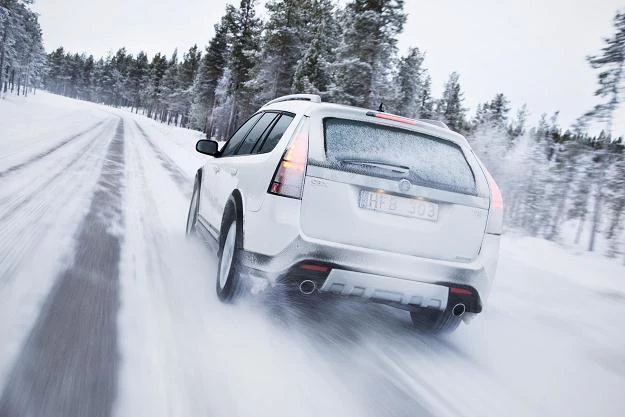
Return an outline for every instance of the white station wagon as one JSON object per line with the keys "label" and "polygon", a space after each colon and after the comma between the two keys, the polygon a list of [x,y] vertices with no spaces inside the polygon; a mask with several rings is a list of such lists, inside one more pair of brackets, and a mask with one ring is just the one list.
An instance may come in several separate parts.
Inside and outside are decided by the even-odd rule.
{"label": "white station wagon", "polygon": [[195,149],[212,157],[197,173],[187,221],[187,234],[200,233],[215,240],[218,247],[217,294],[222,301],[232,301],[241,290],[243,277],[252,276],[295,289],[305,296],[321,293],[338,294],[383,303],[409,311],[414,324],[423,331],[438,332],[454,330],[462,320],[467,321],[481,311],[494,280],[502,228],[502,199],[498,186],[475,155],[464,137],[451,131],[442,122],[409,119],[383,112],[322,102],[318,95],[297,94],[273,99],[245,122],[219,151],[216,141],[200,140]]}

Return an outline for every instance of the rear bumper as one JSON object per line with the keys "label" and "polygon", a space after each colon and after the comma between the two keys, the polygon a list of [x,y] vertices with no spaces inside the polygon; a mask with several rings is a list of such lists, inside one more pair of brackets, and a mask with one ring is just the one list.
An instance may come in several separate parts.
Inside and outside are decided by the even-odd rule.
{"label": "rear bumper", "polygon": [[452,285],[473,288],[482,304],[489,295],[495,273],[499,249],[500,236],[487,234],[484,239],[480,253],[474,261],[465,263],[426,259],[413,256],[307,239],[299,236],[281,252],[272,256],[249,252],[244,252],[240,259],[241,265],[251,273],[274,282],[288,274],[293,267],[303,262],[319,262],[335,266],[321,287],[321,291],[333,292],[345,295],[358,295],[366,298],[379,299],[401,304],[412,304],[443,309],[447,306],[448,287]]}
{"label": "rear bumper", "polygon": [[406,306],[429,308],[444,310],[448,303],[448,288],[444,286],[416,281],[388,277],[384,276],[337,269],[333,269],[328,276],[319,291],[348,296],[354,296],[376,301],[388,302]]}

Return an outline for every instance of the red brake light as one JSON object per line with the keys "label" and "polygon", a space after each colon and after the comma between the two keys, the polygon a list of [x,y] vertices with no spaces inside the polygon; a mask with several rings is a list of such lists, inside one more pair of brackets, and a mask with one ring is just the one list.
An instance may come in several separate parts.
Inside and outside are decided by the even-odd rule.
{"label": "red brake light", "polygon": [[311,264],[303,264],[299,267],[302,269],[316,272],[320,272],[325,273],[330,271],[330,267],[321,265]]}
{"label": "red brake light", "polygon": [[308,117],[304,117],[297,128],[296,132],[283,155],[270,184],[268,192],[277,195],[294,198],[301,199],[308,156]]}
{"label": "red brake light", "polygon": [[472,295],[472,293],[470,290],[462,288],[456,287],[450,287],[450,291],[452,294],[465,295]]}
{"label": "red brake light", "polygon": [[484,169],[487,179],[491,193],[491,207],[495,209],[503,209],[503,200],[501,192],[497,184],[494,179],[488,171]]}
{"label": "red brake light", "polygon": [[416,120],[410,119],[395,115],[391,114],[384,113],[380,113],[368,112],[367,115],[369,116],[373,116],[377,118],[399,122],[414,125],[418,124]]}

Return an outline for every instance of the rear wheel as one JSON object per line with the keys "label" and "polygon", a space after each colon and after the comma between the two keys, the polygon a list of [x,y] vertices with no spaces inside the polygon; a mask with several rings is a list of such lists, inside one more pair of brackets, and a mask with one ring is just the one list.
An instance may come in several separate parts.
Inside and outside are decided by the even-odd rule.
{"label": "rear wheel", "polygon": [[239,236],[237,222],[234,217],[229,217],[224,224],[220,239],[220,245],[218,253],[219,259],[217,272],[216,289],[219,299],[224,302],[232,302],[239,294],[241,286],[240,278],[237,272],[237,266],[240,249]]}
{"label": "rear wheel", "polygon": [[415,328],[424,333],[439,334],[453,332],[459,325],[462,319],[458,316],[454,316],[451,305],[445,311],[430,309],[425,309],[410,312],[412,321]]}

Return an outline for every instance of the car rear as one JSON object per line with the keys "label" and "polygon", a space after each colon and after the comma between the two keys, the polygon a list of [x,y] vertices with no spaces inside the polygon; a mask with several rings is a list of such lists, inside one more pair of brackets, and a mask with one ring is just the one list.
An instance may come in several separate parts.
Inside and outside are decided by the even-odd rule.
{"label": "car rear", "polygon": [[[463,137],[443,128],[391,115],[331,104],[317,104],[301,119],[268,186],[267,208],[280,218],[280,227],[291,222],[293,235],[281,233],[285,247],[267,257],[256,257],[255,261],[266,270],[288,272],[289,276],[302,280],[311,275],[321,290],[346,295],[353,295],[401,305],[444,309],[451,299],[462,299],[469,307],[469,312],[478,312],[490,288],[497,260],[501,230],[501,198],[495,183],[473,153]],[[295,216],[279,214],[285,210],[299,211]]]}

